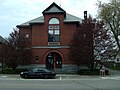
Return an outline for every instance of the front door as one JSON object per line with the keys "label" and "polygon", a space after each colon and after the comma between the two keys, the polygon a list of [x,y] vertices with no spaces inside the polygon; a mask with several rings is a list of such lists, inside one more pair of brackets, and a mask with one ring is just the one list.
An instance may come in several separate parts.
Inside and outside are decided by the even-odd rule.
{"label": "front door", "polygon": [[56,68],[62,68],[62,59],[60,54],[55,52],[51,52],[50,54],[49,52],[46,58],[46,68],[52,70],[54,70]]}

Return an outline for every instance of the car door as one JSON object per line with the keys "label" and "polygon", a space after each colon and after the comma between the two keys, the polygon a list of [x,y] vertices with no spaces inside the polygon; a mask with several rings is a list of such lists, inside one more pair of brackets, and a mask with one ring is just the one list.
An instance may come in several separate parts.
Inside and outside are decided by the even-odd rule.
{"label": "car door", "polygon": [[44,70],[43,73],[44,78],[49,78],[50,76],[50,72],[46,70]]}
{"label": "car door", "polygon": [[39,70],[39,76],[40,78],[44,78],[44,70]]}
{"label": "car door", "polygon": [[30,76],[35,78],[38,77],[39,72],[38,74],[38,69],[33,69],[32,71],[31,69]]}

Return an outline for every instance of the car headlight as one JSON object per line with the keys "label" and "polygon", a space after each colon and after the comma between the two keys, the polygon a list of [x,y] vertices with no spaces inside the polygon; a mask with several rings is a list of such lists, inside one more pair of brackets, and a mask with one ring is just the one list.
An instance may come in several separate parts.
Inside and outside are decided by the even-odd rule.
{"label": "car headlight", "polygon": [[20,73],[23,74],[23,72]]}

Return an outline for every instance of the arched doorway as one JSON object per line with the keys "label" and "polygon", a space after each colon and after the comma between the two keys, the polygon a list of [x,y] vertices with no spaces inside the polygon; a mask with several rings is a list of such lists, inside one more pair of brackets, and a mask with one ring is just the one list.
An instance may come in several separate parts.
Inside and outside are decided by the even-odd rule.
{"label": "arched doorway", "polygon": [[52,52],[48,53],[48,55],[46,57],[46,68],[52,70],[54,70],[56,68],[62,68],[62,58],[60,54],[56,52]]}

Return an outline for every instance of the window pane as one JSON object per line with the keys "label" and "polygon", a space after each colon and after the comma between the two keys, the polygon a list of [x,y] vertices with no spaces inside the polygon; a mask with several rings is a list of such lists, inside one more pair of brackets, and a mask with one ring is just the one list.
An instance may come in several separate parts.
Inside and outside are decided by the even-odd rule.
{"label": "window pane", "polygon": [[53,27],[56,29],[60,29],[60,27],[58,26]]}
{"label": "window pane", "polygon": [[59,20],[56,18],[52,18],[49,20],[49,24],[59,24]]}
{"label": "window pane", "polygon": [[36,56],[36,61],[40,60],[39,59],[39,56]]}
{"label": "window pane", "polygon": [[56,57],[56,68],[62,68],[62,61],[61,57]]}
{"label": "window pane", "polygon": [[60,33],[60,31],[59,30],[55,30],[54,34],[57,35],[61,34]]}
{"label": "window pane", "polygon": [[49,26],[48,30],[49,29],[53,29],[53,26]]}
{"label": "window pane", "polygon": [[52,36],[48,36],[48,42],[53,42],[54,41],[54,37]]}
{"label": "window pane", "polygon": [[29,34],[27,34],[26,33],[25,38],[29,38]]}
{"label": "window pane", "polygon": [[49,35],[53,35],[53,30],[50,30],[48,31]]}
{"label": "window pane", "polygon": [[55,35],[54,37],[54,41],[57,42],[61,41],[60,40],[59,35]]}

